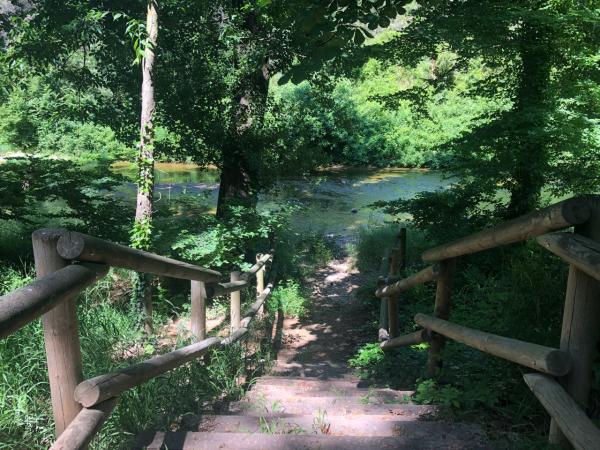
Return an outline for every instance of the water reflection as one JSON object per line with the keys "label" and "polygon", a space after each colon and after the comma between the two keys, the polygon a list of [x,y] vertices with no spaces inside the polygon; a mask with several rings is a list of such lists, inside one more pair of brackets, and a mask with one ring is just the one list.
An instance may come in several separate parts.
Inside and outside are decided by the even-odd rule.
{"label": "water reflection", "polygon": [[[301,210],[292,215],[292,223],[296,229],[335,234],[350,234],[363,225],[380,223],[389,218],[380,211],[371,209],[367,206],[376,201],[401,198],[408,199],[423,191],[431,191],[448,186],[451,181],[443,179],[440,173],[432,171],[397,169],[355,169],[335,170],[320,173],[309,178],[283,179],[267,192],[261,194],[259,198],[259,210],[277,209],[290,202],[301,206]],[[156,198],[160,201],[167,201],[181,194],[198,196],[198,201],[204,203],[210,208],[216,207],[218,188],[218,171],[185,164],[158,163],[156,169]],[[133,195],[135,191],[134,181],[135,173],[131,166],[121,165],[113,169],[131,178],[132,182],[123,187],[123,195]]]}

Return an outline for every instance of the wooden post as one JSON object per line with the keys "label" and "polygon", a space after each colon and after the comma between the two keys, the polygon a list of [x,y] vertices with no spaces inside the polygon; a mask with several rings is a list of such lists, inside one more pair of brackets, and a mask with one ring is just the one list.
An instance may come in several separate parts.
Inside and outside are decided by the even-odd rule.
{"label": "wooden post", "polygon": [[191,331],[196,340],[200,341],[206,338],[206,290],[204,282],[192,280],[191,283]]}
{"label": "wooden post", "polygon": [[[264,280],[265,276],[265,269],[263,266],[256,274],[256,291],[257,299],[261,295],[265,288]],[[262,304],[259,309],[258,314],[259,318],[264,316],[264,304]],[[258,254],[257,253],[256,257],[257,263],[262,255]]]}
{"label": "wooden post", "polygon": [[[387,298],[383,297],[380,300],[380,311],[379,322],[378,339],[380,343],[389,339],[388,326],[388,303]],[[378,280],[377,285],[379,289],[385,285],[385,279],[381,276]]]}
{"label": "wooden post", "polygon": [[[231,324],[230,329],[232,333],[240,328],[241,314],[241,294],[240,290],[238,290],[230,293],[230,316]],[[241,272],[235,271],[231,273],[230,278],[231,282],[240,280]]]}
{"label": "wooden post", "polygon": [[[399,294],[388,296],[388,315],[389,337],[394,338],[398,336],[398,302]],[[400,255],[400,247],[397,247],[392,250],[390,257],[389,274],[390,278],[395,276],[399,273]]]}
{"label": "wooden post", "polygon": [[[573,365],[571,371],[561,381],[566,390],[585,412],[587,409],[592,379],[592,367],[597,344],[600,337],[600,282],[570,264],[563,317],[560,348],[571,355]],[[575,232],[595,241],[600,241],[600,199],[590,197],[591,215],[589,221],[575,228]],[[555,420],[551,420],[549,441],[554,444],[559,444],[565,447],[569,447],[568,442],[559,428]]]}
{"label": "wooden post", "polygon": [[[75,388],[82,380],[82,361],[76,313],[76,296],[60,303],[42,316],[48,372],[56,435],[58,438],[81,409],[81,405],[75,400],[74,395]],[[59,270],[68,265],[67,261],[60,257],[56,250],[57,241],[64,230],[48,229],[39,229],[32,234],[32,243],[37,276],[41,277]]]}
{"label": "wooden post", "polygon": [[142,313],[144,325],[144,331],[148,334],[152,334],[153,330],[153,302],[152,304],[154,287],[153,284],[153,276],[145,273],[139,273],[139,279],[142,280],[143,292],[141,293],[142,301]]}
{"label": "wooden post", "polygon": [[[434,316],[444,320],[448,320],[450,311],[450,301],[453,282],[453,277],[456,265],[456,258],[451,258],[440,263],[439,274],[437,280],[437,286],[434,312]],[[426,370],[426,377],[435,377],[441,368],[441,352],[444,346],[445,338],[438,334],[432,333]]]}
{"label": "wooden post", "polygon": [[399,268],[405,270],[407,262],[407,230],[404,226],[400,229],[399,240],[400,265]]}

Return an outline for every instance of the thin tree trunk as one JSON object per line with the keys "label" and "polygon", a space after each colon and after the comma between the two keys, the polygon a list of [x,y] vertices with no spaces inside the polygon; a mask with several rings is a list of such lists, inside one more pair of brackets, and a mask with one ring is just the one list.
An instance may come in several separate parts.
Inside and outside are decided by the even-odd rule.
{"label": "thin tree trunk", "polygon": [[[153,121],[155,109],[154,82],[153,75],[158,32],[158,1],[150,0],[147,5],[147,19],[146,26],[149,44],[142,60],[142,73],[143,77],[141,95],[141,114],[139,151],[137,159],[138,169],[138,183],[136,209],[133,237],[133,245],[138,248],[148,250],[150,245],[152,218],[154,179],[154,130]],[[148,332],[152,330],[152,307],[151,300],[152,296],[151,281],[149,277],[143,274],[138,274],[137,299],[142,305],[145,327]]]}

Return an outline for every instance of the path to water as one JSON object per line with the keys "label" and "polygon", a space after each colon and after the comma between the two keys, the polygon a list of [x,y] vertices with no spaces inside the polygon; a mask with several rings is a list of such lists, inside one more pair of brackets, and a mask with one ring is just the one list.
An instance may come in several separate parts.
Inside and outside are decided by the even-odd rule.
{"label": "path to water", "polygon": [[[420,192],[429,191],[447,187],[451,181],[444,180],[439,172],[431,171],[400,169],[368,169],[362,168],[324,171],[306,178],[291,178],[279,180],[271,190],[259,195],[259,210],[276,210],[287,204],[299,205],[300,210],[292,216],[292,224],[298,230],[337,235],[354,235],[361,226],[380,223],[390,218],[380,211],[369,207],[372,202],[411,198]],[[193,196],[213,210],[216,206],[218,187],[218,171],[202,169],[192,165],[158,163],[156,169],[156,198],[158,202],[168,202],[181,195]],[[128,183],[123,188],[124,193],[133,199],[135,191],[133,183]],[[131,166],[119,166],[118,172],[134,178]]]}
{"label": "path to water", "polygon": [[343,253],[316,272],[314,276],[306,281],[312,290],[308,307],[309,311],[304,319],[285,319],[283,330],[282,344],[274,371],[279,374],[326,379],[337,378],[353,379],[347,361],[355,352],[358,346],[371,340],[368,333],[373,331],[363,325],[367,314],[356,297],[355,291],[360,286],[361,276],[353,267],[353,260],[347,255]]}

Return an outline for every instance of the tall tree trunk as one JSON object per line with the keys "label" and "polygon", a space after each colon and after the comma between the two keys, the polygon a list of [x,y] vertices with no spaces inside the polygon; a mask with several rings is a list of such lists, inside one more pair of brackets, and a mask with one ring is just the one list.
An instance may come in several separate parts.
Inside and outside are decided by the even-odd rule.
{"label": "tall tree trunk", "polygon": [[512,182],[510,186],[510,201],[507,213],[508,218],[513,218],[526,213],[538,206],[543,188],[546,180],[545,175],[548,166],[547,141],[547,135],[545,130],[547,106],[547,92],[550,76],[551,62],[550,33],[545,25],[526,22],[523,26],[523,32],[521,38],[521,54],[522,64],[520,84],[518,89],[516,103],[513,141],[515,154],[513,159]]}
{"label": "tall tree trunk", "polygon": [[[137,159],[138,170],[136,210],[132,241],[132,246],[145,250],[149,250],[152,226],[153,193],[154,185],[154,132],[153,121],[155,109],[154,82],[153,75],[158,32],[158,1],[150,0],[147,5],[147,18],[146,27],[148,35],[149,46],[145,50],[144,56],[142,60],[142,73],[143,77],[141,93],[141,114],[139,151]],[[146,330],[151,332],[152,298],[151,282],[146,274],[138,274],[137,298],[139,302],[143,302],[143,313]]]}
{"label": "tall tree trunk", "polygon": [[245,80],[242,87],[243,91],[238,94],[234,100],[233,115],[227,141],[222,152],[222,162],[217,210],[217,217],[222,218],[227,217],[227,209],[231,206],[241,206],[254,208],[257,202],[258,168],[260,157],[261,145],[256,138],[256,132],[262,125],[268,95],[269,77],[269,64],[265,62],[262,68]]}
{"label": "tall tree trunk", "polygon": [[[233,206],[241,206],[254,208],[257,202],[258,174],[261,146],[257,132],[262,127],[268,94],[270,75],[270,67],[268,56],[256,70],[245,77],[238,83],[238,91],[232,100],[232,104],[227,141],[223,146],[220,182],[216,217],[226,218],[228,207]],[[244,27],[251,32],[252,37],[257,41],[260,30],[254,12],[249,12],[246,16]],[[238,62],[247,57],[248,49],[261,44],[257,42],[249,42],[238,45],[236,50]],[[233,7],[243,14],[243,3],[238,0],[233,0]]]}

